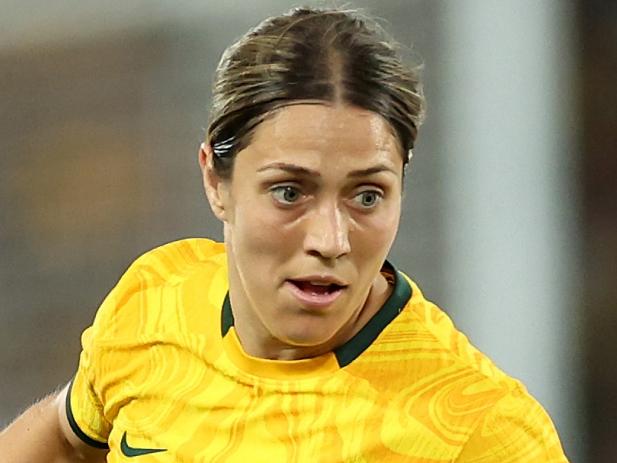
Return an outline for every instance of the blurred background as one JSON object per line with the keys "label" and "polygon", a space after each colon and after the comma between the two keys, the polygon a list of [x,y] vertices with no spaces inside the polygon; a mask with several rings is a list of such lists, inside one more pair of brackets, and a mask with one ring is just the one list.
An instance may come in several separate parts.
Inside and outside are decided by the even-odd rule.
{"label": "blurred background", "polygon": [[[426,295],[444,309],[473,342],[509,374],[521,379],[550,412],[572,462],[617,462],[617,334],[617,2],[609,0],[464,0],[355,1],[345,2],[345,6],[367,8],[402,43],[407,58],[422,57],[429,110],[408,180],[402,226],[390,258],[417,281]],[[105,2],[66,0],[0,0],[0,375],[0,427],[47,392],[68,381],[77,365],[81,331],[90,323],[102,299],[134,258],[156,245],[189,236],[221,237],[221,228],[210,213],[202,189],[196,154],[207,123],[212,75],[224,48],[263,18],[300,4],[283,0],[236,1],[204,0],[112,0]]]}

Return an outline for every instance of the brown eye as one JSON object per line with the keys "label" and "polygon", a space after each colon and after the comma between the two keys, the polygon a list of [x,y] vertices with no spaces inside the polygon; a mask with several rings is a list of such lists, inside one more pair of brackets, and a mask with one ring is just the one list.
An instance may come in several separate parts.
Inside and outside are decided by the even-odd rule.
{"label": "brown eye", "polygon": [[280,203],[285,204],[292,204],[298,201],[302,196],[302,194],[299,189],[293,186],[289,185],[279,186],[273,187],[270,191],[275,200]]}

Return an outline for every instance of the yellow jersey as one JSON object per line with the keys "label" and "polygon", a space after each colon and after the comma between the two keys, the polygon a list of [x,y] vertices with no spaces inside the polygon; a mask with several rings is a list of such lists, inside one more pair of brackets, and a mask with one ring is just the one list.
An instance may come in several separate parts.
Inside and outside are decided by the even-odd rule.
{"label": "yellow jersey", "polygon": [[67,416],[75,433],[92,446],[109,449],[107,462],[175,462],[179,463],[368,462],[567,462],[550,418],[522,384],[499,370],[488,358],[472,346],[440,309],[425,299],[415,283],[386,261],[382,272],[394,287],[391,295],[378,312],[354,337],[328,354],[292,362],[251,357],[244,352],[236,333],[228,292],[227,263],[224,245],[205,239],[188,239],[161,246],[136,260],[102,304],[93,323],[82,335],[83,352],[67,398]]}

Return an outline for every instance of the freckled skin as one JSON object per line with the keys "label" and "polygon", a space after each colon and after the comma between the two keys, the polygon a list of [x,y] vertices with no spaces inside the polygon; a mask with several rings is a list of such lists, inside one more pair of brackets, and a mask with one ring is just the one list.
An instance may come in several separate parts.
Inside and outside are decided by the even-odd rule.
{"label": "freckled skin", "polygon": [[[345,342],[358,332],[382,305],[391,289],[379,271],[395,238],[400,218],[403,163],[398,145],[387,122],[377,114],[351,106],[335,106],[307,102],[282,108],[258,127],[249,146],[237,154],[232,181],[219,180],[212,168],[211,151],[205,144],[200,153],[205,188],[214,213],[223,221],[228,257],[231,299],[238,336],[246,352],[257,357],[277,359],[295,359],[312,357],[330,351]],[[307,310],[284,285],[286,280],[321,274],[334,275],[349,285],[337,299],[323,311]],[[360,177],[349,177],[350,172],[380,165],[385,170]],[[292,186],[296,194],[288,205],[285,196],[273,191],[282,185]],[[281,163],[308,169],[309,175],[279,169]],[[363,202],[373,198],[367,191],[376,191],[384,197],[367,208]]]}

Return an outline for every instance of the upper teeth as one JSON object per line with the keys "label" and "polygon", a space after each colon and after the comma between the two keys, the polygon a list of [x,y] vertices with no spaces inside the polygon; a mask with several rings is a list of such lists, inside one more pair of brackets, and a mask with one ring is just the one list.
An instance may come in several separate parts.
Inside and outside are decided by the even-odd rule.
{"label": "upper teeth", "polygon": [[311,281],[310,284],[320,286],[328,286],[332,283],[316,281]]}

